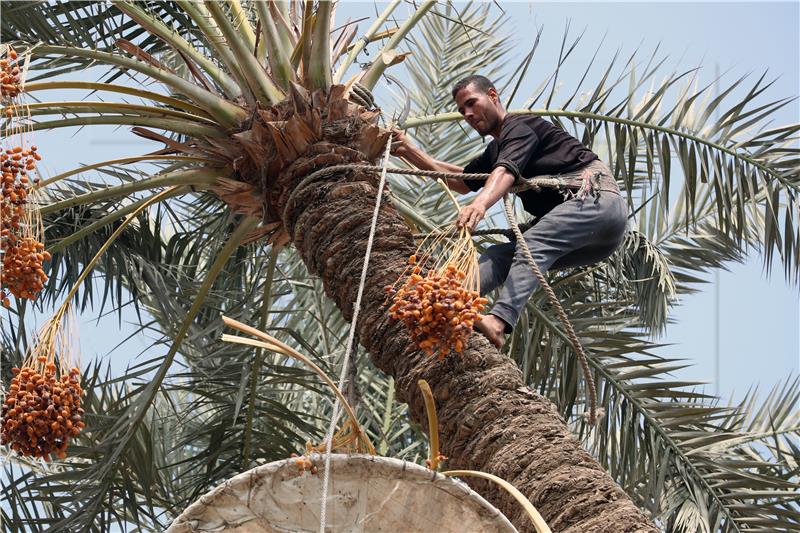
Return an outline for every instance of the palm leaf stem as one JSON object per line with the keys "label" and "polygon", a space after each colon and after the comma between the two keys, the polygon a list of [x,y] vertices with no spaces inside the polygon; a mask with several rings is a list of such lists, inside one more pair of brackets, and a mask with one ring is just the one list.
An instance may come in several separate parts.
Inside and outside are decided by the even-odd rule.
{"label": "palm leaf stem", "polygon": [[[798,189],[798,185],[764,164],[732,148],[726,147],[704,138],[675,129],[650,123],[601,114],[576,111],[541,109],[535,110],[519,109],[507,111],[513,115],[527,115],[557,117],[564,117],[580,119],[595,120],[606,123],[612,123],[625,125],[647,130],[657,131],[688,140],[722,152],[751,165],[761,170],[790,188]],[[433,124],[460,120],[464,118],[457,112],[450,112],[434,115],[430,115],[408,118],[403,125],[404,129],[408,129]]]}
{"label": "palm leaf stem", "polygon": [[290,5],[293,0],[275,0],[269,3],[275,8],[277,13],[281,15],[284,19],[288,21],[290,14]]}
{"label": "palm leaf stem", "polygon": [[248,17],[243,8],[239,0],[229,0],[228,3],[233,19],[233,23],[234,27],[242,36],[246,44],[251,51],[255,49],[255,42],[256,42],[254,30],[250,24]]}
{"label": "palm leaf stem", "polygon": [[432,224],[428,218],[421,215],[420,212],[398,197],[396,197],[391,200],[397,210],[405,219],[413,222],[418,228],[422,228],[427,232],[432,232],[435,228],[435,224]]}
{"label": "palm leaf stem", "polygon": [[330,27],[332,8],[333,2],[323,2],[319,3],[316,15],[311,44],[307,76],[312,88],[326,90],[332,85],[331,68]]}
{"label": "palm leaf stem", "polygon": [[[363,46],[367,46],[373,42],[389,38],[396,33],[399,29],[399,27],[392,27],[373,34],[369,37],[363,37],[358,40],[364,43]],[[348,44],[345,50],[339,55],[343,55],[344,51],[349,52],[355,48],[359,44],[357,42]]]}
{"label": "palm leaf stem", "polygon": [[85,89],[93,91],[105,91],[136,96],[141,98],[166,104],[176,108],[182,109],[195,115],[202,115],[209,116],[205,110],[201,108],[183,100],[166,96],[162,94],[133,87],[129,87],[110,83],[73,81],[48,81],[46,82],[36,82],[25,85],[25,92],[27,93],[44,90],[65,89]]}
{"label": "palm leaf stem", "polygon": [[114,4],[123,12],[152,34],[157,36],[165,42],[197,64],[215,81],[229,98],[235,98],[242,93],[234,80],[230,77],[217,65],[154,15],[148,13],[130,1],[114,0]]}
{"label": "palm leaf stem", "polygon": [[216,160],[194,156],[172,155],[142,155],[109,160],[83,166],[58,174],[40,182],[35,188],[39,189],[43,188],[68,177],[88,171],[108,166],[146,161],[179,161],[194,162],[213,163],[217,162]]}
{"label": "palm leaf stem", "polygon": [[278,36],[282,44],[282,49],[286,51],[288,58],[292,55],[289,51],[294,49],[297,38],[292,29],[289,23],[290,13],[288,2],[279,1],[277,2],[266,2],[269,7],[271,17],[274,21],[277,31]]}
{"label": "palm leaf stem", "polygon": [[252,51],[243,40],[218,2],[205,0],[204,4],[217,24],[239,65],[241,70],[256,98],[262,104],[267,106],[276,104],[284,98],[284,94],[269,78]]}
{"label": "palm leaf stem", "polygon": [[267,58],[269,63],[272,76],[282,88],[288,90],[288,84],[293,78],[293,71],[290,58],[291,50],[285,46],[284,40],[280,38],[279,32],[274,20],[270,13],[268,4],[264,2],[255,2],[256,11],[261,24],[262,36],[267,52]]}
{"label": "palm leaf stem", "polygon": [[308,70],[310,59],[310,46],[312,37],[314,17],[313,16],[313,2],[304,2],[302,20],[302,31],[293,51],[291,59],[294,68],[300,67],[304,79],[307,79]]}
{"label": "palm leaf stem", "polygon": [[82,116],[50,121],[36,122],[26,127],[26,131],[38,131],[77,126],[94,125],[130,125],[150,127],[187,135],[197,138],[209,137],[220,138],[227,136],[224,132],[216,127],[212,127],[180,120],[157,117],[126,115],[96,115],[92,116]]}
{"label": "palm leaf stem", "polygon": [[255,106],[255,97],[249,89],[249,84],[236,59],[217,26],[202,3],[191,0],[176,0],[177,3],[197,26],[205,37],[211,48],[236,81],[243,97],[251,108]]}
{"label": "palm leaf stem", "polygon": [[[54,254],[77,241],[140,208],[143,204],[152,203],[153,196],[151,196],[125,206],[115,210],[98,220],[74,233],[67,236],[61,239],[47,248],[50,253]],[[187,193],[191,190],[190,186],[177,186],[169,189],[169,194],[164,195],[160,193],[162,200]]]}
{"label": "palm leaf stem", "polygon": [[222,168],[197,168],[155,176],[117,186],[109,187],[50,204],[41,207],[40,212],[44,215],[78,206],[127,195],[144,190],[167,186],[190,185],[213,185],[219,177],[228,175]]}
{"label": "palm leaf stem", "polygon": [[437,4],[435,0],[425,0],[409,18],[404,21],[400,28],[389,40],[364,74],[359,83],[371,91],[374,88],[381,76],[388,66],[383,57],[384,54],[394,50],[405,37],[417,24],[428,11]]}
{"label": "palm leaf stem", "polygon": [[99,62],[133,70],[146,75],[165,84],[178,93],[190,98],[202,107],[225,127],[235,127],[247,117],[247,113],[241,108],[230,102],[176,75],[140,61],[119,55],[101,51],[62,46],[46,45],[38,45],[33,49],[33,53],[39,55],[53,54],[71,57],[82,57],[95,60]]}
{"label": "palm leaf stem", "polygon": [[392,0],[375,20],[365,33],[352,46],[348,54],[338,68],[333,78],[334,83],[340,83],[346,73],[346,71],[352,64],[358,55],[372,40],[380,28],[399,4],[401,3],[401,0]]}
{"label": "palm leaf stem", "polygon": [[[250,374],[250,392],[246,415],[242,449],[242,466],[245,470],[249,468],[253,425],[256,404],[257,390],[261,369],[266,352],[263,348],[258,348],[256,354]],[[262,331],[266,328],[267,319],[272,301],[272,287],[279,253],[279,249],[273,246],[270,252],[269,262],[267,268],[267,277],[264,283],[264,290],[258,329]]]}
{"label": "palm leaf stem", "polygon": [[24,105],[27,109],[31,110],[30,116],[37,116],[55,114],[65,114],[81,112],[92,112],[100,114],[105,112],[120,113],[129,115],[155,117],[159,116],[176,118],[184,120],[197,122],[216,127],[216,122],[210,119],[185,112],[162,107],[116,102],[76,101],[62,101],[60,102],[38,102]]}

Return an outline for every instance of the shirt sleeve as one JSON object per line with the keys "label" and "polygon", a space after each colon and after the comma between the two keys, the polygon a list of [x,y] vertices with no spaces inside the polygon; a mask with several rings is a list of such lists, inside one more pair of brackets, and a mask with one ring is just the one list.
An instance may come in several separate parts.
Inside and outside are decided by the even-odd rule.
{"label": "shirt sleeve", "polygon": [[523,172],[539,144],[539,139],[535,132],[524,120],[515,120],[504,127],[499,140],[499,149],[497,159],[491,170],[500,166],[506,168],[517,180],[523,177]]}
{"label": "shirt sleeve", "polygon": [[[481,155],[471,161],[464,167],[463,172],[464,174],[477,173],[490,173],[492,169],[490,151],[490,147],[487,147]],[[464,179],[463,182],[471,191],[477,191],[483,187],[485,183],[485,180],[478,180]]]}

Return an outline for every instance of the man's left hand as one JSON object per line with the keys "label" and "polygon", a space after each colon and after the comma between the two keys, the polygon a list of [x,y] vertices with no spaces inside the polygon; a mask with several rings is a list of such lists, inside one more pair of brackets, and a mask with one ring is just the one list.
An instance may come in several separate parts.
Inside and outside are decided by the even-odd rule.
{"label": "man's left hand", "polygon": [[391,129],[392,135],[392,141],[390,150],[390,154],[399,157],[405,157],[409,155],[409,153],[413,151],[414,146],[402,130],[396,128]]}
{"label": "man's left hand", "polygon": [[457,220],[457,226],[466,228],[470,231],[474,230],[478,224],[485,216],[486,209],[479,205],[473,204],[467,206],[462,209]]}

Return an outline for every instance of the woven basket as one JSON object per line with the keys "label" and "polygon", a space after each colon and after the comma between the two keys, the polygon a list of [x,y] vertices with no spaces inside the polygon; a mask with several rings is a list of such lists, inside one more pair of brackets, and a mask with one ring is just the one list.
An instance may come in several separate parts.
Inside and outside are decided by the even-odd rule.
{"label": "woven basket", "polygon": [[[416,465],[393,458],[334,454],[332,458],[326,524],[326,532],[417,532],[516,532],[515,528],[499,511],[463,483]],[[184,511],[168,529],[167,533],[212,532],[240,533],[285,532],[318,532],[324,458],[315,456],[312,460],[319,470],[317,475],[301,471],[292,458],[267,464],[235,476],[203,496]]]}

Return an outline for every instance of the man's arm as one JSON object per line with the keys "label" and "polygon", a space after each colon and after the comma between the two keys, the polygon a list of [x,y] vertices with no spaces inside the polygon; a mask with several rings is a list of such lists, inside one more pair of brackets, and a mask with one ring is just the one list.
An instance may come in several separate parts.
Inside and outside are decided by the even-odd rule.
{"label": "man's arm", "polygon": [[525,121],[512,119],[503,124],[503,128],[498,141],[498,154],[493,164],[493,169],[486,184],[472,204],[462,209],[458,221],[459,227],[465,227],[472,231],[484,216],[487,210],[506,194],[516,179],[520,177],[531,158],[537,151],[539,139],[533,129]]}
{"label": "man's arm", "polygon": [[[460,173],[464,171],[460,166],[437,160],[409,141],[405,134],[398,130],[394,130],[394,139],[391,154],[401,158],[412,165],[423,170],[430,170],[442,172]],[[453,178],[448,178],[446,181],[450,189],[462,194],[473,192],[464,184],[463,179]]]}

